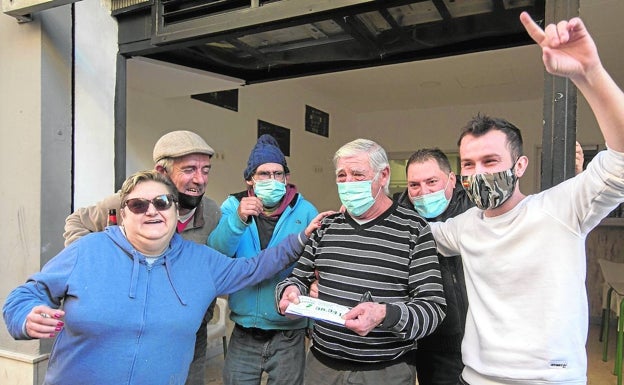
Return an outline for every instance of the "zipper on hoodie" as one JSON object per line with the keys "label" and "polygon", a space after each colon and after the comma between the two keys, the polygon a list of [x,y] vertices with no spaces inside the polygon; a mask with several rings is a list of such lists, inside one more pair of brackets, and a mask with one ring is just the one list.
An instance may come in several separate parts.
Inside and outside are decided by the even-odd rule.
{"label": "zipper on hoodie", "polygon": [[134,383],[134,378],[136,374],[135,369],[137,360],[139,356],[138,354],[143,333],[146,324],[147,304],[149,289],[151,281],[151,272],[154,264],[150,264],[146,263],[147,278],[145,288],[142,319],[141,328],[138,333],[135,340],[135,350],[130,370],[130,379],[129,384]]}

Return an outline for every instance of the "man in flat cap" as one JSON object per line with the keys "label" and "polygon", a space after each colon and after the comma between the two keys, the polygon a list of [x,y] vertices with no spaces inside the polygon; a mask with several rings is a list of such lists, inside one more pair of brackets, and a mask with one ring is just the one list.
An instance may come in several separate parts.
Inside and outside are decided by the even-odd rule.
{"label": "man in flat cap", "polygon": [[[278,243],[290,234],[300,232],[317,214],[317,209],[298,192],[296,186],[290,183],[290,177],[285,157],[277,142],[272,136],[265,134],[260,137],[250,153],[247,165],[243,173],[246,189],[228,196],[221,206],[222,216],[217,228],[210,235],[208,245],[229,256],[236,258],[252,258],[262,250]],[[269,279],[231,294],[228,298],[231,319],[235,323],[224,364],[223,385],[260,384],[263,373],[267,373],[271,385],[303,385],[303,372],[305,364],[305,339],[308,323],[306,319],[291,320],[278,314],[274,305],[274,293],[276,284],[288,276],[293,265]]]}
{"label": "man in flat cap", "polygon": [[[169,177],[178,190],[179,208],[178,231],[184,238],[205,245],[209,235],[216,226],[221,216],[220,210],[216,202],[204,195],[211,167],[211,161],[214,151],[199,135],[190,131],[173,131],[162,136],[155,145],[153,151],[154,169]],[[108,223],[109,210],[114,209],[119,213],[121,205],[119,192],[104,199],[93,206],[80,208],[66,218],[64,237],[66,246],[82,236],[104,230]],[[203,385],[205,381],[205,361],[207,345],[206,326],[213,314],[214,302],[208,310],[196,336],[195,352],[186,383],[188,385]],[[117,216],[117,219],[121,225],[122,216]]]}

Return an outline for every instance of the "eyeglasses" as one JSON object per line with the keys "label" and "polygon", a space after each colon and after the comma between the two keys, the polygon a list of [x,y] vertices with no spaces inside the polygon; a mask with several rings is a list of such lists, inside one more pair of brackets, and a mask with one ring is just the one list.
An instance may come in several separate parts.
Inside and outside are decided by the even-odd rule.
{"label": "eyeglasses", "polygon": [[121,207],[127,207],[132,212],[136,214],[142,214],[146,213],[151,202],[156,210],[161,211],[168,210],[176,200],[172,194],[163,194],[156,197],[150,200],[143,198],[134,198],[128,199],[123,203]]}
{"label": "eyeglasses", "polygon": [[283,181],[285,177],[285,172],[281,171],[276,171],[272,172],[266,171],[259,171],[255,173],[255,175],[257,180],[269,180],[272,176],[274,180]]}

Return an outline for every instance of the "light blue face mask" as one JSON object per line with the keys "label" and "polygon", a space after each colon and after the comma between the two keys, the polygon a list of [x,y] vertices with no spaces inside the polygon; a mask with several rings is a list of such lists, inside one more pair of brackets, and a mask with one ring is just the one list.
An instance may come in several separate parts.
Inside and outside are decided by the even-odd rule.
{"label": "light blue face mask", "polygon": [[412,198],[412,202],[418,214],[425,218],[430,219],[435,218],[444,212],[451,201],[445,197],[445,191],[450,181],[450,177],[443,189],[435,192]]}
{"label": "light blue face mask", "polygon": [[412,202],[418,214],[425,218],[430,219],[435,218],[444,212],[448,206],[450,202],[445,195],[445,189],[413,198]]}
{"label": "light blue face mask", "polygon": [[371,192],[372,180],[365,180],[367,181],[347,182],[337,183],[339,197],[346,210],[353,216],[357,217],[363,214],[371,208],[375,202],[375,198],[373,197]]}
{"label": "light blue face mask", "polygon": [[280,182],[273,179],[254,181],[254,192],[257,197],[262,200],[264,207],[273,207],[277,205],[281,200],[284,196],[286,192],[286,187],[285,183]]}

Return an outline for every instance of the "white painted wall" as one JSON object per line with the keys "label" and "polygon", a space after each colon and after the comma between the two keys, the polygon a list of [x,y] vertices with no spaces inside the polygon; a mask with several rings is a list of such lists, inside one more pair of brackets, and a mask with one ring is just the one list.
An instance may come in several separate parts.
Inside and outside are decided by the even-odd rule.
{"label": "white painted wall", "polygon": [[[361,135],[369,137],[383,144],[389,151],[404,152],[412,152],[418,148],[431,147],[437,147],[445,151],[457,151],[457,142],[461,128],[475,115],[480,112],[492,116],[505,118],[517,126],[522,131],[524,142],[524,150],[530,161],[536,160],[536,149],[542,138],[542,103],[540,99],[520,102],[483,105],[466,105],[395,112],[383,112],[358,115],[358,125]],[[522,190],[526,193],[536,192],[536,161],[528,170],[521,180]]]}
{"label": "white painted wall", "polygon": [[[213,168],[207,194],[220,203],[229,193],[241,190],[243,186],[242,174],[249,152],[255,143],[257,118],[291,129],[291,156],[287,159],[292,172],[292,180],[303,194],[322,210],[336,208],[339,204],[334,182],[332,154],[343,144],[360,136],[377,141],[389,152],[410,152],[423,147],[437,147],[455,152],[460,129],[473,115],[479,112],[508,119],[522,130],[526,154],[532,164],[520,182],[524,193],[537,192],[539,169],[537,152],[542,140],[542,99],[487,105],[469,105],[400,111],[377,112],[357,115],[341,107],[341,101],[332,101],[301,89],[289,88],[287,82],[248,86],[241,88],[239,112],[235,112],[186,98],[160,99],[133,91],[128,93],[128,154],[127,173],[152,166],[151,149],[156,140],[168,130],[191,129],[202,135],[217,153],[213,160]],[[303,125],[304,108],[307,103],[330,114],[330,139],[305,132]],[[584,144],[603,144],[597,125],[581,96],[579,102],[579,140]],[[320,168],[323,172],[314,172]]]}
{"label": "white painted wall", "polygon": [[[162,99],[134,90],[128,90],[127,161],[127,174],[141,169],[153,167],[152,150],[154,143],[165,133],[172,130],[187,129],[197,132],[218,152],[213,158],[213,168],[206,193],[220,204],[230,194],[244,189],[243,172],[250,152],[256,141],[258,119],[291,129],[291,142],[290,155],[287,160],[291,173],[291,182],[296,184],[300,192],[321,209],[335,208],[339,203],[333,184],[334,174],[331,158],[339,146],[354,138],[350,133],[355,121],[355,116],[347,110],[341,109],[339,101],[332,101],[301,89],[289,87],[289,81],[243,86],[239,91],[239,111],[235,112],[191,99],[190,97]],[[327,138],[304,131],[304,115],[306,103],[330,114],[330,137]]]}
{"label": "white painted wall", "polygon": [[102,1],[80,1],[75,4],[75,117],[74,179],[75,183],[74,198],[74,208],[90,205],[114,192],[114,99],[116,68],[117,38],[117,22],[109,13],[106,2]]}
{"label": "white painted wall", "polygon": [[[0,210],[3,214],[3,219],[0,223],[0,249],[4,253],[3,261],[0,265],[0,302],[4,303],[6,296],[11,289],[23,281],[31,272],[39,270],[40,232],[41,160],[41,50],[42,39],[40,23],[18,24],[13,18],[1,14],[0,19],[0,36],[6,37],[0,47],[0,149],[0,178],[2,185],[0,189]],[[0,339],[3,347],[19,348],[27,352],[36,353],[37,344],[18,344],[9,337],[5,327],[0,329]]]}
{"label": "white painted wall", "polygon": [[[61,250],[63,220],[69,211],[70,193],[71,111],[71,14],[68,7],[59,7],[36,16],[31,23],[19,24],[10,16],[0,15],[0,32],[5,39],[0,46],[0,135],[0,159],[3,165],[1,173],[0,205],[4,218],[0,227],[0,249],[6,254],[0,269],[0,298],[3,304],[8,293],[31,274],[39,270],[46,261]],[[52,342],[48,340],[14,341],[3,326],[0,330],[0,384],[41,384],[46,365],[46,355]]]}

